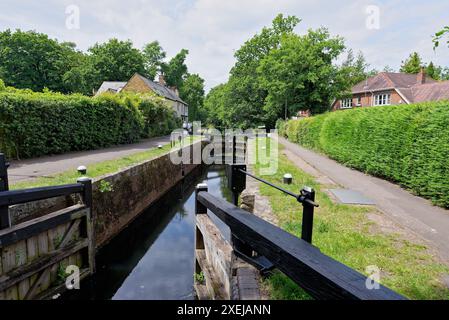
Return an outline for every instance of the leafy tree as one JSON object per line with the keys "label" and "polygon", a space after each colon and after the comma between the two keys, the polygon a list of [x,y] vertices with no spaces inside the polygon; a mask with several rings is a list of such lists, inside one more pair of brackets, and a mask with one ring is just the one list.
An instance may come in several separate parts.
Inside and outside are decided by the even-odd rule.
{"label": "leafy tree", "polygon": [[413,52],[409,57],[409,58],[402,62],[402,64],[400,68],[400,72],[415,74],[419,73],[423,65],[422,59],[421,58],[417,52]]}
{"label": "leafy tree", "polygon": [[80,51],[76,50],[76,44],[68,42],[62,43],[65,52],[65,56],[68,57],[69,63],[68,70],[64,74],[62,79],[66,92],[73,93],[82,93],[87,95],[92,94],[94,88],[89,85],[92,80],[92,70],[90,66],[90,61],[89,56]]}
{"label": "leafy tree", "polygon": [[229,108],[226,108],[229,104],[227,100],[229,96],[229,84],[221,84],[211,89],[207,95],[203,106],[200,110],[200,116],[202,121],[208,124],[217,128],[222,129],[228,125],[226,120],[229,115]]}
{"label": "leafy tree", "polygon": [[[261,85],[268,93],[264,110],[271,121],[275,122],[279,118],[285,116],[287,105],[288,109],[287,117],[300,110],[309,110],[313,113],[319,113],[328,109],[333,98],[348,86],[347,74],[340,74],[340,69],[332,64],[343,51],[344,47],[343,39],[339,37],[331,38],[327,29],[322,28],[315,31],[309,30],[305,36],[299,36],[295,34],[290,34],[283,37],[278,48],[272,50],[261,62],[257,70],[261,80]],[[358,59],[360,69],[366,69],[366,64],[363,59]],[[350,71],[359,72],[352,64],[348,67]]]}
{"label": "leafy tree", "polygon": [[146,44],[142,52],[145,60],[145,65],[146,75],[149,79],[153,80],[156,76],[157,73],[161,71],[161,68],[163,64],[163,60],[166,58],[166,53],[160,45],[158,41],[153,41],[153,42]]}
{"label": "leafy tree", "polygon": [[90,54],[86,68],[88,69],[80,72],[80,74],[88,74],[90,78],[86,80],[90,89],[98,88],[103,81],[128,81],[133,74],[137,72],[143,74],[145,73],[145,67],[144,58],[140,50],[134,48],[131,41],[121,41],[114,38],[103,44],[96,44],[88,50]]}
{"label": "leafy tree", "polygon": [[359,51],[356,57],[355,57],[352,49],[349,49],[346,59],[342,64],[341,71],[345,73],[348,80],[348,88],[349,88],[356,84],[377,73],[377,70],[368,70],[370,65],[366,61],[365,57],[361,51]]}
{"label": "leafy tree", "polygon": [[434,62],[430,62],[428,66],[426,68],[426,74],[433,79],[438,80],[440,79],[441,67],[437,67],[432,63]]}
{"label": "leafy tree", "polygon": [[261,125],[268,127],[273,127],[277,119],[285,116],[286,105],[290,115],[301,109],[310,109],[314,112],[319,112],[328,109],[332,98],[341,90],[345,90],[349,85],[347,77],[349,69],[355,74],[362,70],[366,72],[367,65],[363,56],[359,55],[351,63],[351,67],[344,70],[333,65],[334,60],[344,49],[343,40],[337,37],[332,39],[326,29],[310,31],[304,36],[295,35],[293,30],[300,21],[297,17],[278,15],[273,21],[271,27],[264,27],[260,32],[244,43],[240,49],[235,52],[236,62],[230,73],[229,81],[212,89],[206,97],[203,109],[208,111],[208,122],[217,127],[235,127],[246,128]]}
{"label": "leafy tree", "polygon": [[292,33],[294,28],[301,21],[297,17],[291,16],[284,17],[281,13],[273,21],[271,27],[264,27],[261,32],[245,42],[241,48],[235,52],[236,63],[230,73],[230,78],[225,90],[221,89],[229,95],[224,98],[226,112],[221,114],[225,118],[219,119],[223,124],[230,127],[240,127],[245,128],[260,125],[274,126],[273,119],[269,118],[263,109],[267,95],[267,91],[261,87],[257,71],[260,61],[273,49],[278,47],[282,36]]}
{"label": "leafy tree", "polygon": [[189,121],[194,121],[201,120],[200,112],[204,102],[204,93],[205,95],[204,86],[204,80],[197,74],[189,74],[186,78],[180,90],[180,97],[188,104],[189,108]]}
{"label": "leafy tree", "polygon": [[66,72],[63,77],[63,81],[65,86],[69,92],[76,93],[81,93],[87,95],[93,94],[93,91],[99,87],[92,83],[94,83],[92,72],[93,72],[92,68],[89,65],[90,62],[88,58],[85,57],[81,60],[86,64],[74,67]]}
{"label": "leafy tree", "polygon": [[429,76],[435,80],[449,80],[449,68],[436,65],[432,62],[430,62],[426,68],[426,72],[428,76]]}
{"label": "leafy tree", "polygon": [[449,80],[449,67],[445,67],[443,68],[442,69],[440,75],[440,79],[443,80]]}
{"label": "leafy tree", "polygon": [[[449,26],[445,26],[442,30],[438,31],[433,37],[434,49],[438,47],[440,43],[443,38],[449,35]],[[449,48],[449,37],[446,42]]]}
{"label": "leafy tree", "polygon": [[49,90],[67,92],[66,88],[64,87],[63,76],[66,71],[70,69],[73,63],[70,58],[75,54],[72,46],[65,44],[61,44],[44,34],[33,31],[29,31],[25,32],[20,30],[13,32],[7,30],[0,33],[0,77],[4,80],[7,85],[22,89],[27,88],[36,91],[40,91],[47,87]]}
{"label": "leafy tree", "polygon": [[179,53],[174,56],[168,63],[162,65],[162,71],[165,76],[165,80],[169,86],[181,88],[184,81],[188,73],[188,69],[185,63],[186,58],[189,52],[188,50],[182,49]]}

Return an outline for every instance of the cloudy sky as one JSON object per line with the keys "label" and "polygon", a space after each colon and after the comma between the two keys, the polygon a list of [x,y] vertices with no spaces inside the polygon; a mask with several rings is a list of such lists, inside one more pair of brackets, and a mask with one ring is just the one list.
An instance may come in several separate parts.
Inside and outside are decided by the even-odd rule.
{"label": "cloudy sky", "polygon": [[[346,40],[346,45],[355,51],[362,50],[371,66],[381,70],[386,64],[396,69],[411,51],[418,51],[426,62],[433,61],[441,65],[449,66],[449,48],[440,48],[433,52],[431,38],[436,31],[449,24],[449,1],[445,0],[375,0],[343,0],[337,1],[309,0],[125,0],[0,0],[0,30],[11,29],[34,30],[45,33],[61,41],[73,41],[84,51],[96,42],[102,42],[112,37],[123,39],[131,39],[136,47],[140,48],[147,42],[158,40],[171,57],[184,47],[191,51],[187,61],[190,72],[199,74],[206,79],[207,89],[227,80],[229,70],[234,62],[233,53],[246,40],[266,25],[270,25],[272,19],[279,13],[296,16],[302,19],[296,30],[300,34],[305,32],[308,28],[327,27],[332,34],[343,36]],[[71,9],[74,4],[80,10],[79,28],[67,28],[67,8]],[[379,12],[377,24],[375,7]]]}

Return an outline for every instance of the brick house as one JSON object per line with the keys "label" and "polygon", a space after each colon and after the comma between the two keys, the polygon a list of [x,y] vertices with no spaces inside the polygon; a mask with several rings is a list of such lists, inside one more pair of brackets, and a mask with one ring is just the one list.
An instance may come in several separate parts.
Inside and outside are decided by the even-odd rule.
{"label": "brick house", "polygon": [[152,92],[164,98],[172,107],[180,118],[184,121],[188,121],[188,105],[179,96],[179,92],[177,88],[167,86],[165,81],[163,75],[159,75],[159,81],[157,82],[150,80],[143,76],[137,73],[135,73],[128,82],[117,82],[105,81],[98,90],[96,96],[105,92],[118,93],[122,91],[125,92],[130,92],[145,93]]}
{"label": "brick house", "polygon": [[429,101],[449,100],[449,81],[436,81],[426,76],[424,70],[417,74],[397,73],[382,72],[357,84],[352,88],[350,97],[337,100],[332,104],[332,110],[347,109],[358,107],[407,104]]}

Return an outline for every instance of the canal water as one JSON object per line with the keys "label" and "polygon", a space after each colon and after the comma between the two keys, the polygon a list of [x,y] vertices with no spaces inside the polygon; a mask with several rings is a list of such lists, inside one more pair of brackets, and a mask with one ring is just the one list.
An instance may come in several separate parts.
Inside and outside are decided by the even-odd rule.
{"label": "canal water", "polygon": [[[231,195],[226,186],[224,170],[210,169],[189,184],[180,183],[154,205],[143,213],[129,226],[100,251],[97,257],[97,273],[89,279],[82,282],[80,290],[74,290],[65,294],[62,298],[71,299],[113,299],[124,300],[131,299],[136,300],[159,299],[194,299],[193,278],[194,273],[195,195],[194,189],[196,184],[203,182],[208,184],[209,192],[216,196],[231,201]],[[218,218],[211,216],[227,239],[230,231]]]}

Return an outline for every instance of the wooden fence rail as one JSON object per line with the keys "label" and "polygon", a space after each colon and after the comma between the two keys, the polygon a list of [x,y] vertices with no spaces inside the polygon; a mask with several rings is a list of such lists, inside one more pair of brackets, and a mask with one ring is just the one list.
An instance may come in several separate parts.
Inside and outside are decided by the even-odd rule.
{"label": "wooden fence rail", "polygon": [[238,243],[265,257],[276,267],[294,281],[315,299],[345,299],[368,300],[401,300],[406,298],[380,284],[378,289],[367,289],[367,277],[343,264],[320,252],[318,248],[267,222],[262,219],[243,210],[224,200],[218,198],[205,191],[199,189],[196,198],[196,214],[206,214],[208,209],[226,224],[230,228],[233,240],[233,244]]}

